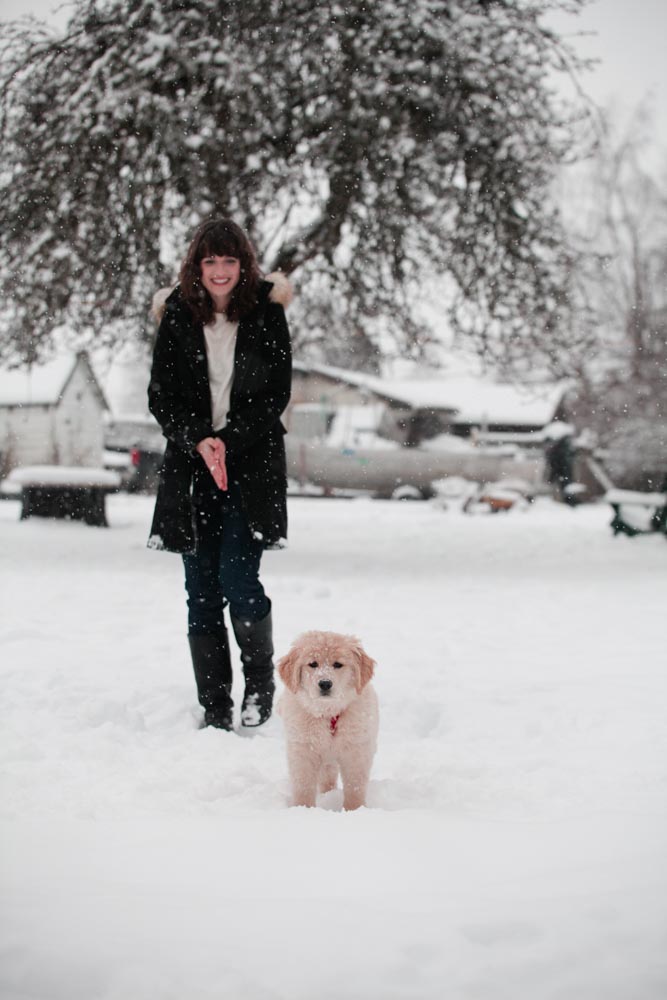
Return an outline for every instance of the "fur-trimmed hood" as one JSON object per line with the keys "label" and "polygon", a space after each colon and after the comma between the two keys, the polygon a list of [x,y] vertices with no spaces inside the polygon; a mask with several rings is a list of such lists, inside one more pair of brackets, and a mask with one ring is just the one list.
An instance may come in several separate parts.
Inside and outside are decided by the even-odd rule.
{"label": "fur-trimmed hood", "polygon": [[[266,276],[265,280],[273,286],[269,294],[270,301],[282,305],[286,310],[293,299],[293,286],[287,277],[281,271],[275,271]],[[158,290],[153,296],[151,308],[151,314],[157,323],[161,321],[167,300],[176,286],[169,286]]]}
{"label": "fur-trimmed hood", "polygon": [[284,309],[288,308],[292,301],[294,292],[292,284],[283,272],[279,271],[275,271],[267,275],[265,280],[273,285],[269,297],[272,302],[282,305]]}

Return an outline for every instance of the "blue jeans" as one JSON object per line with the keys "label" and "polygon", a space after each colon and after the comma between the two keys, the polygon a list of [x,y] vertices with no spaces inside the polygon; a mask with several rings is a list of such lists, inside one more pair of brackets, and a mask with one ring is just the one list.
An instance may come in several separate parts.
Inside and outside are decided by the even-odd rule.
{"label": "blue jeans", "polygon": [[183,555],[188,609],[188,631],[190,635],[218,635],[224,630],[223,609],[228,603],[232,617],[248,622],[258,622],[267,616],[271,606],[259,578],[259,573],[263,544],[252,537],[241,503],[240,491],[237,485],[231,482],[228,492],[219,491],[207,471],[209,482],[200,476],[195,484],[195,503],[197,535],[198,539],[196,553]]}

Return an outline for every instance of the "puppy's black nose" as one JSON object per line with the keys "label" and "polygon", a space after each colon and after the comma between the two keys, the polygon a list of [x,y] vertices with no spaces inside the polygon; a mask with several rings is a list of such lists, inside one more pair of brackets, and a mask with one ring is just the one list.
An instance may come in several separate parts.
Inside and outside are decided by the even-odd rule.
{"label": "puppy's black nose", "polygon": [[320,690],[323,694],[327,694],[333,686],[333,682],[329,680],[325,680],[323,679],[318,682]]}

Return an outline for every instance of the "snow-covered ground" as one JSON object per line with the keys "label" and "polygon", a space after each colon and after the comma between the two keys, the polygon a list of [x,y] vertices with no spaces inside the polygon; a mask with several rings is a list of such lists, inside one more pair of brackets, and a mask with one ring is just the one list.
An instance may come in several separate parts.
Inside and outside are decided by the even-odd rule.
{"label": "snow-covered ground", "polygon": [[36,519],[19,523],[17,501],[0,502],[2,741],[1,1000],[393,1000],[663,1000],[667,993],[667,781],[666,668],[667,547],[660,537],[612,538],[606,506],[570,510],[544,499],[528,511],[473,517],[427,505],[292,498],[290,549],[265,556],[265,582],[274,602],[278,653],[304,628],[326,628],[357,633],[376,660],[382,731],[366,810],[343,814],[339,792],[330,793],[316,810],[288,809],[285,759],[279,719],[251,736],[196,728],[197,713],[185,638],[185,605],[179,558],[145,549],[152,500],[121,495],[109,501],[110,530]]}

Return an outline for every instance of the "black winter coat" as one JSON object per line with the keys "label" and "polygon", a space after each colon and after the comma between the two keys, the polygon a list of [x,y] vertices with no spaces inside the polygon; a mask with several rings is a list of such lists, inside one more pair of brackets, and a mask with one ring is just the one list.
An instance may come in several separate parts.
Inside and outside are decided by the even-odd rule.
{"label": "black winter coat", "polygon": [[210,393],[204,332],[176,287],[167,300],[157,336],[148,391],[149,408],[162,429],[167,441],[148,546],[184,554],[196,550],[193,490],[196,470],[206,470],[195,446],[205,437],[218,436],[225,442],[229,479],[239,483],[243,506],[252,534],[269,548],[287,537],[285,429],[279,418],[290,398],[291,378],[291,350],[289,332],[281,300],[283,289],[263,280],[256,308],[239,322],[235,353],[234,372],[227,426],[213,435]]}

